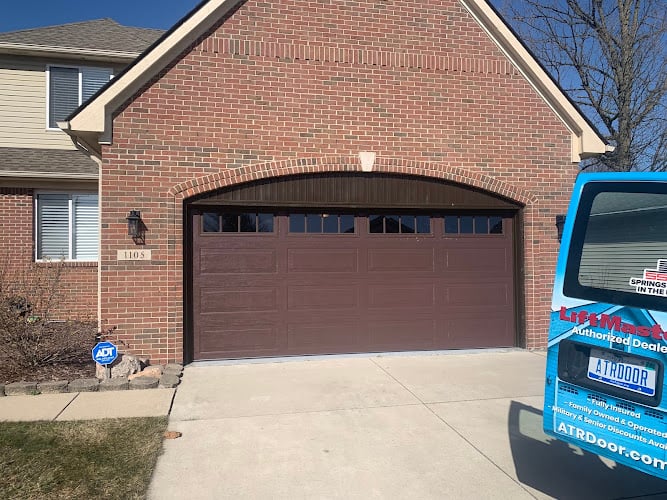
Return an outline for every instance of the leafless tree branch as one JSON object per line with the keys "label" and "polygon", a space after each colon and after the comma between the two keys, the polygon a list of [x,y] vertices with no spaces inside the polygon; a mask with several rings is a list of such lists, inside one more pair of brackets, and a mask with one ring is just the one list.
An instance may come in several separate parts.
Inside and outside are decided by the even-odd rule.
{"label": "leafless tree branch", "polygon": [[615,170],[644,170],[667,171],[667,6],[664,0],[506,0],[498,7],[542,63],[592,122],[596,124],[607,141],[615,147],[615,151],[589,162],[585,165]]}

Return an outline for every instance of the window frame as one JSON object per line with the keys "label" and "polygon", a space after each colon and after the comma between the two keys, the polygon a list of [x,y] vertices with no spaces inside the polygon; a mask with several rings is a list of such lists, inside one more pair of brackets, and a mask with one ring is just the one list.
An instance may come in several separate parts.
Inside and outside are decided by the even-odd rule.
{"label": "window frame", "polygon": [[113,79],[114,68],[107,66],[79,65],[57,64],[47,64],[45,73],[46,75],[46,117],[45,126],[47,131],[60,131],[60,127],[50,127],[50,117],[51,95],[50,89],[51,85],[51,68],[78,69],[78,103],[77,107],[82,105],[83,85],[83,70],[91,68],[101,70],[108,70],[110,74],[109,77],[109,82]]}
{"label": "window frame", "polygon": [[[38,257],[41,249],[39,244],[41,231],[39,213],[39,198],[44,195],[67,196],[68,204],[68,223],[67,227],[68,241],[68,253],[67,257],[61,260],[65,262],[77,262],[99,263],[100,257],[100,242],[101,236],[100,213],[100,200],[99,193],[95,191],[59,191],[41,190],[35,192],[33,196],[33,231],[34,261],[38,263],[43,262],[51,262],[62,259],[61,257]],[[97,211],[98,221],[96,230],[97,232],[97,255],[95,259],[72,258],[73,253],[75,253],[75,227],[74,223],[75,213],[75,208],[74,199],[84,196],[97,196]]]}

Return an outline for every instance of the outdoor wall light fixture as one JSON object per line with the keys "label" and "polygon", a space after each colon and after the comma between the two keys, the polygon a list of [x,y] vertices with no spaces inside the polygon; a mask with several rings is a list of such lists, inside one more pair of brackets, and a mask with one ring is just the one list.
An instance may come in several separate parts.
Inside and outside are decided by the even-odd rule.
{"label": "outdoor wall light fixture", "polygon": [[128,234],[135,240],[141,237],[143,232],[142,229],[142,224],[141,215],[140,211],[135,210],[131,210],[126,218],[128,227]]}
{"label": "outdoor wall light fixture", "polygon": [[557,237],[559,242],[562,242],[561,241],[563,234],[564,227],[566,219],[566,215],[561,214],[557,215],[556,214],[555,223],[557,230]]}

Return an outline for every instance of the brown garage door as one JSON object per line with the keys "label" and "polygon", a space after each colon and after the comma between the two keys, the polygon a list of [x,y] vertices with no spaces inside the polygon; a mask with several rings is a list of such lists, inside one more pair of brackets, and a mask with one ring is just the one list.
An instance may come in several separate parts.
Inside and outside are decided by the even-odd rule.
{"label": "brown garage door", "polygon": [[192,296],[193,358],[208,359],[290,355],[515,346],[515,313],[512,229],[512,218],[490,214],[429,215],[402,213],[349,214],[341,213],[241,213],[202,207],[193,214]]}

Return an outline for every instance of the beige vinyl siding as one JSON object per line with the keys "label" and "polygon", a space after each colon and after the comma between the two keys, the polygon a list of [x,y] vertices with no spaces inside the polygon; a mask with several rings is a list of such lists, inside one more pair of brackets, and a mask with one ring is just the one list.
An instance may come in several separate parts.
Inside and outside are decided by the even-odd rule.
{"label": "beige vinyl siding", "polygon": [[74,149],[74,145],[63,131],[46,131],[46,62],[21,61],[16,59],[0,59],[0,147],[19,147],[61,149]]}
{"label": "beige vinyl siding", "polygon": [[47,130],[46,122],[47,106],[47,90],[46,71],[47,65],[60,64],[69,66],[86,65],[85,62],[34,60],[23,58],[0,57],[0,147],[15,147],[57,149],[75,149],[71,139],[63,132],[59,130]]}

